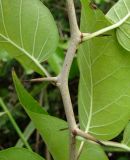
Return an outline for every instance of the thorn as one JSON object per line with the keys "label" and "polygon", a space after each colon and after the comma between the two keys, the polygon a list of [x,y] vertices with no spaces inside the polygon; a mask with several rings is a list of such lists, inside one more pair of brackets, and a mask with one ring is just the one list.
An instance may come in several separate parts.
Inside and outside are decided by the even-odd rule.
{"label": "thorn", "polygon": [[[68,127],[64,128],[61,128],[60,131],[68,130],[70,128]],[[77,127],[79,127],[80,126],[78,122]]]}
{"label": "thorn", "polygon": [[99,140],[97,140],[97,143],[102,146],[105,146],[105,144],[104,144]]}
{"label": "thorn", "polygon": [[107,34],[102,34],[95,37],[104,37],[111,36],[113,35]]}
{"label": "thorn", "polygon": [[36,79],[24,80],[24,82],[42,82],[43,80],[43,78],[36,78]]}
{"label": "thorn", "polygon": [[47,82],[57,82],[57,77],[46,77],[42,78],[39,78],[27,80],[24,80],[24,82],[44,82],[42,81]]}
{"label": "thorn", "polygon": [[67,127],[65,128],[60,129],[60,131],[64,131],[70,129]]}

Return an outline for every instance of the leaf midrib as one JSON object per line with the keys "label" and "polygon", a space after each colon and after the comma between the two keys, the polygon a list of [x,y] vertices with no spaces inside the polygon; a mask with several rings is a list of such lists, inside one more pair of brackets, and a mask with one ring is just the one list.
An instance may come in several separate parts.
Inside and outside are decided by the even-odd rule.
{"label": "leaf midrib", "polygon": [[14,46],[19,50],[25,54],[26,54],[26,56],[30,58],[42,71],[44,74],[45,72],[43,68],[35,58],[36,57],[31,56],[26,50],[22,48],[17,44],[9,38],[8,38],[2,34],[0,32],[0,36],[8,42]]}
{"label": "leaf midrib", "polygon": [[92,69],[91,60],[91,56],[90,51],[91,53],[90,49],[90,45],[88,40],[88,46],[89,50],[88,48],[89,56],[89,61],[90,65],[88,66],[90,66],[89,71],[90,69],[90,82],[91,80],[90,85],[91,86],[90,89],[91,90],[90,93],[91,94],[90,101],[90,108],[88,116],[88,120],[87,125],[85,131],[85,132],[89,132],[89,130],[91,122],[92,117],[93,103],[93,82]]}

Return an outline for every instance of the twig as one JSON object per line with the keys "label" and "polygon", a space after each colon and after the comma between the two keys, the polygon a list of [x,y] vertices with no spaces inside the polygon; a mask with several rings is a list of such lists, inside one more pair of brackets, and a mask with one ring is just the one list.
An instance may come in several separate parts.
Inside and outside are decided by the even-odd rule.
{"label": "twig", "polygon": [[[85,132],[78,128],[74,130],[74,134],[77,136],[79,136],[87,140],[89,140],[98,144],[103,145],[105,145],[100,141],[98,140],[94,137],[88,133]],[[84,146],[85,141],[82,141],[82,142],[78,151],[77,155],[76,156],[76,160],[78,160],[82,152],[83,144]]]}
{"label": "twig", "polygon": [[[74,132],[75,135],[78,136],[79,136],[87,140],[91,141],[100,145],[104,147],[110,147],[122,149],[124,152],[124,150],[128,152],[130,152],[130,147],[129,147],[126,145],[121,143],[110,141],[97,140],[96,138],[89,134],[84,132],[84,131],[81,130],[77,128]],[[78,160],[81,154],[82,150],[82,145],[81,148],[78,153],[77,156],[76,160],[77,159]],[[83,142],[85,142],[84,140]]]}
{"label": "twig", "polygon": [[70,160],[75,160],[76,158],[76,139],[74,134],[73,133],[73,129],[74,131],[77,127],[74,115],[72,104],[69,91],[68,84],[68,78],[71,66],[77,49],[78,44],[81,42],[81,33],[79,30],[76,17],[74,4],[73,0],[67,0],[67,8],[69,20],[70,25],[70,29],[71,37],[69,47],[67,51],[65,59],[62,70],[59,76],[58,77],[58,83],[57,83],[60,90],[64,105],[66,115],[68,123],[70,134]]}
{"label": "twig", "polygon": [[129,12],[126,16],[116,23],[112,25],[97,31],[93,33],[81,33],[83,34],[83,38],[82,41],[85,41],[93,38],[103,34],[104,33],[119,27],[130,17],[130,13]]}
{"label": "twig", "polygon": [[101,141],[101,143],[105,146],[113,147],[122,149],[127,151],[130,152],[130,147],[129,147],[126,145],[121,143],[110,141]]}
{"label": "twig", "polygon": [[73,134],[77,135],[75,136],[80,136],[85,139],[92,141],[99,144],[104,145],[104,143],[102,143],[102,142],[98,140],[94,137],[88,133],[85,132],[78,128],[73,131],[74,133]]}

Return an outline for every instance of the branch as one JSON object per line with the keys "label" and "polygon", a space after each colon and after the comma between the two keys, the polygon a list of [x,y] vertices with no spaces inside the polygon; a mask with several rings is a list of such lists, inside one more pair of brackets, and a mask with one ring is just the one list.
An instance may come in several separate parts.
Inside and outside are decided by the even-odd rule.
{"label": "branch", "polygon": [[73,130],[77,127],[74,115],[72,104],[69,91],[68,84],[68,79],[71,66],[77,49],[77,47],[81,41],[81,33],[79,30],[76,17],[74,4],[73,0],[67,0],[67,6],[69,21],[70,25],[70,29],[71,37],[69,47],[67,51],[65,59],[62,70],[59,76],[58,77],[58,83],[57,83],[60,90],[64,105],[64,109],[65,109],[66,116],[68,123],[70,134],[70,160],[75,160],[76,158],[76,138],[74,134],[73,136]]}
{"label": "branch", "polygon": [[78,128],[77,128],[73,131],[74,133],[72,134],[76,134],[74,135],[79,136],[83,138],[94,142],[102,145],[104,144],[102,142],[98,140],[94,137],[88,133],[85,132]]}
{"label": "branch", "polygon": [[112,25],[97,31],[93,33],[82,33],[83,37],[82,41],[85,41],[93,38],[103,34],[104,33],[108,31],[112,30],[121,26],[130,16],[130,11],[125,17],[116,23]]}
{"label": "branch", "polygon": [[81,36],[80,35],[79,27],[78,27],[76,15],[75,10],[74,1],[72,0],[67,0],[67,8],[69,20],[70,28],[71,36],[75,35],[73,36],[76,37],[76,35],[77,35]]}
{"label": "branch", "polygon": [[76,123],[74,116],[73,109],[70,97],[68,86],[68,79],[71,66],[77,49],[78,44],[81,42],[81,33],[78,28],[75,12],[74,4],[73,0],[67,0],[67,4],[69,20],[70,24],[71,37],[70,42],[66,55],[65,60],[63,65],[62,70],[59,76],[58,77],[58,85],[59,89],[60,89],[64,104],[66,115],[69,125],[69,129],[72,131],[77,126]]}
{"label": "branch", "polygon": [[[100,141],[98,140],[94,137],[88,133],[85,132],[78,128],[74,130],[74,134],[77,136],[79,136],[87,140],[89,140],[95,143],[102,145],[105,145]],[[82,152],[82,151],[85,141],[82,141],[77,154],[76,156],[76,160],[78,160]]]}
{"label": "branch", "polygon": [[68,85],[68,79],[71,66],[76,53],[77,47],[81,41],[81,33],[78,26],[76,16],[74,4],[74,1],[72,0],[67,0],[67,8],[69,20],[70,25],[70,29],[71,37],[70,42],[66,55],[62,70],[58,77],[51,77],[50,75],[46,74],[48,76],[45,78],[35,79],[29,80],[32,82],[50,81],[54,82],[59,88],[63,100],[65,112],[68,123],[70,134],[70,160],[75,160],[76,158],[76,138],[74,134],[73,133],[73,129],[74,131],[77,127],[75,118],[74,114],[71,100]]}

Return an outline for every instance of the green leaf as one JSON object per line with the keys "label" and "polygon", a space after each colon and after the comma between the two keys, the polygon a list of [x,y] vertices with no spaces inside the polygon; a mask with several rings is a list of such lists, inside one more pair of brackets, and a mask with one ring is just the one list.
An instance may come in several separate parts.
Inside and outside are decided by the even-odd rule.
{"label": "green leaf", "polygon": [[94,144],[90,142],[86,142],[88,143],[85,143],[82,153],[79,159],[80,160],[108,160],[108,159],[105,153],[100,145]]}
{"label": "green leaf", "polygon": [[[28,140],[32,134],[35,130],[35,127],[33,123],[31,122],[29,122],[29,123],[25,129],[24,133],[23,134],[26,140],[27,142]],[[21,139],[19,139],[16,144],[15,146],[18,147],[23,147],[24,145],[24,144]]]}
{"label": "green leaf", "polygon": [[[110,36],[97,37],[82,44],[79,50],[78,57],[80,72],[79,97],[78,96],[79,110],[79,116],[81,128],[87,132],[88,132],[97,138],[107,140],[111,139],[117,136],[123,129],[127,123],[129,118],[130,112],[130,67],[130,54],[125,50],[117,43],[114,31],[108,33]],[[82,0],[82,7],[81,30],[84,32],[93,32],[109,25],[104,17],[103,13],[98,10],[94,10],[89,7],[89,3],[86,2],[86,0]]]}
{"label": "green leaf", "polygon": [[26,149],[22,148],[13,148],[15,147],[7,149],[6,150],[0,151],[0,160],[45,160],[37,154]]}
{"label": "green leaf", "polygon": [[13,76],[14,82],[19,99],[25,110],[26,111],[33,122],[35,126],[39,131],[44,140],[47,145],[50,152],[55,160],[67,160],[68,158],[68,152],[69,146],[68,148],[69,143],[68,130],[64,131],[61,131],[59,130],[67,127],[67,123],[64,121],[54,117],[47,115],[47,114],[43,109],[31,96],[23,87],[18,79],[14,73]]}
{"label": "green leaf", "polygon": [[49,10],[44,6],[40,0],[10,0],[0,0],[0,47],[6,50],[11,56],[15,58],[24,65],[28,68],[32,69],[37,72],[41,74],[44,74],[45,70],[44,69],[40,64],[40,62],[42,62],[46,60],[55,50],[57,46],[58,40],[58,33],[56,25],[52,16]]}
{"label": "green leaf", "polygon": [[[121,20],[122,19],[127,15],[130,14],[130,0],[119,0],[110,10],[106,15],[107,18],[114,24]],[[122,25],[116,29],[116,32],[117,38],[122,47],[129,51],[130,51],[130,44],[129,46],[130,42],[130,18],[129,18],[122,24],[124,25]]]}
{"label": "green leaf", "polygon": [[[39,131],[42,136],[48,147],[50,152],[55,160],[68,160],[69,154],[69,141],[68,130],[61,131],[60,129],[63,129],[67,127],[67,123],[64,121],[60,119],[47,115],[39,105],[30,95],[23,87],[15,74],[13,72],[13,76],[14,82],[17,92],[19,99],[24,108],[32,120],[35,125],[35,126]],[[80,160],[84,160],[84,159],[88,160],[93,156],[93,152],[95,152],[94,154],[98,156],[93,160],[100,160],[98,159],[102,157],[102,160],[106,160],[106,156],[104,152],[99,145],[94,146],[95,144],[87,144],[87,142],[86,141],[85,146],[86,146],[81,155],[81,156]],[[93,149],[92,150],[92,145],[93,145]],[[76,144],[79,145],[79,143]]]}

